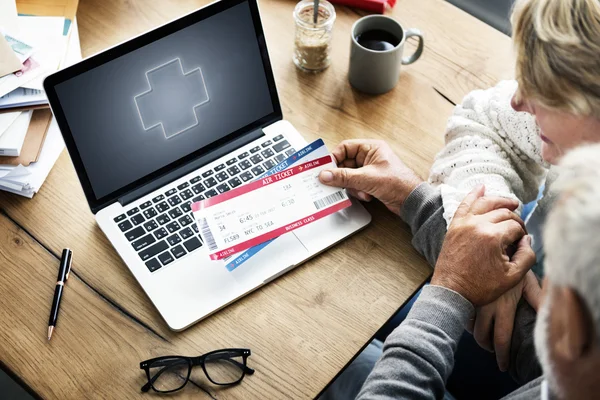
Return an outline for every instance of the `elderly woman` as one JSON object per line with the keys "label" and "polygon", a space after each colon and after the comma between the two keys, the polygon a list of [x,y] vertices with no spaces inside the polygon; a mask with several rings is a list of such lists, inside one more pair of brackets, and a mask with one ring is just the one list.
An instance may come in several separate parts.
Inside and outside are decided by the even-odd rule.
{"label": "elderly woman", "polygon": [[[554,165],[568,149],[587,143],[600,142],[600,0],[517,0],[512,18],[514,44],[517,51],[516,82],[503,82],[488,90],[471,92],[456,108],[448,123],[445,146],[432,165],[429,183],[425,183],[399,160],[385,143],[371,140],[352,140],[341,143],[333,152],[340,168],[322,172],[320,178],[323,183],[346,188],[361,200],[379,199],[393,212],[400,215],[411,227],[414,246],[435,266],[449,224],[460,202],[477,184],[485,184],[487,196],[499,196],[515,199],[524,204],[537,199],[541,191],[543,195],[526,221],[527,232],[533,237],[532,245],[537,257],[536,274],[543,275],[544,253],[541,228],[553,198],[547,192],[556,176]],[[536,285],[529,273],[519,284],[492,303],[478,309],[471,327],[478,342],[485,348],[495,351],[500,369],[510,368],[513,377],[522,382],[533,379],[539,372],[533,351],[532,327],[535,316],[532,309],[520,300],[527,285]],[[381,350],[371,348],[371,354],[378,354]],[[395,332],[387,339],[393,341]]]}

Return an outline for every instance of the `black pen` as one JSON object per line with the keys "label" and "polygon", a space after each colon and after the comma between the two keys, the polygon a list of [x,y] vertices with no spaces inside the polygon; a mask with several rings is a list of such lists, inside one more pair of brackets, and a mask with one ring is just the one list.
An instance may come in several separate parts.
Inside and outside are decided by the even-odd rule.
{"label": "black pen", "polygon": [[48,329],[48,340],[51,339],[57,321],[64,285],[68,280],[71,268],[72,258],[72,251],[67,248],[63,250],[59,268],[58,276],[49,318]]}

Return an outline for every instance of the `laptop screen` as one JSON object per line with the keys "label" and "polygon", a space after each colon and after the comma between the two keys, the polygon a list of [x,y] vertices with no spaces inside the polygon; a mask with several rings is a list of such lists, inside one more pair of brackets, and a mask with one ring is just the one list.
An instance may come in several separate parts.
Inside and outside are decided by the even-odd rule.
{"label": "laptop screen", "polygon": [[250,5],[247,1],[236,1],[234,5],[201,20],[58,83],[53,88],[95,198],[100,199],[190,155],[275,112],[279,102],[273,98],[269,82],[270,66],[265,66],[257,32]]}

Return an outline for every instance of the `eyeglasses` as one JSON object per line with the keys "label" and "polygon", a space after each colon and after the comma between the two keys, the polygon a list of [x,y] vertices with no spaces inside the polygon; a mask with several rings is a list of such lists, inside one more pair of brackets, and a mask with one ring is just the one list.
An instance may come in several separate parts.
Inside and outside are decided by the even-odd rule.
{"label": "eyeglasses", "polygon": [[247,359],[251,354],[250,349],[223,349],[207,353],[198,357],[172,356],[164,356],[141,362],[139,368],[146,371],[148,382],[141,388],[141,392],[148,392],[151,388],[158,393],[168,393],[180,390],[188,383],[194,366],[201,366],[204,373],[211,383],[218,385],[234,385],[240,383],[246,374],[252,375],[255,371],[247,366]]}

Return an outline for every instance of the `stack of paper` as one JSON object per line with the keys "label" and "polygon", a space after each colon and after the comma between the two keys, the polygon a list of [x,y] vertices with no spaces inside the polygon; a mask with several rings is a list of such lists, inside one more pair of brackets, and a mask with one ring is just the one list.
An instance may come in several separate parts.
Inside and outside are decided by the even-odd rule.
{"label": "stack of paper", "polygon": [[20,87],[7,94],[0,98],[0,113],[6,112],[39,108],[46,108],[44,107],[37,107],[42,105],[47,107],[48,102],[44,91],[39,89],[33,89],[24,87]]}
{"label": "stack of paper", "polygon": [[54,119],[52,120],[42,148],[37,161],[30,163],[28,167],[21,165],[16,166],[10,165],[6,165],[0,166],[0,189],[18,194],[30,198],[39,190],[59,156],[64,148],[64,144],[58,127]]}
{"label": "stack of paper", "polygon": [[[28,130],[32,115],[32,111],[25,111],[27,112],[4,114],[12,117],[17,114],[16,118],[4,132],[0,136],[0,156],[19,156]],[[1,157],[0,162],[2,162]]]}
{"label": "stack of paper", "polygon": [[[2,13],[0,17],[0,156],[19,156],[26,140],[32,140],[29,133],[29,122],[32,118],[32,109],[48,108],[48,102],[42,86],[43,79],[49,74],[57,70],[65,56],[70,24],[64,17],[17,16],[14,0],[2,0]],[[4,163],[0,158],[0,164]],[[10,115],[5,117],[6,112]]]}
{"label": "stack of paper", "polygon": [[[61,17],[16,16],[16,9],[10,4],[6,11],[7,3],[13,3],[11,0],[1,0],[2,4],[0,18],[0,190],[10,191],[31,198],[40,188],[64,147],[60,131],[48,107],[42,83],[46,76],[60,68],[81,60],[81,55],[77,24]],[[18,69],[14,71],[15,65],[15,59],[18,64]]]}

